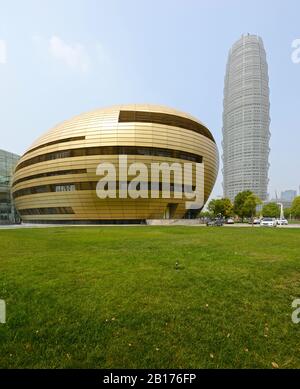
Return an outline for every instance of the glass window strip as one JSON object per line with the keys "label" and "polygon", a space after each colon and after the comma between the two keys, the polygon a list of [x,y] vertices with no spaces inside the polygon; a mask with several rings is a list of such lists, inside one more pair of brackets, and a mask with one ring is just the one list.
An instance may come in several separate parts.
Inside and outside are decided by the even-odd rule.
{"label": "glass window strip", "polygon": [[[96,190],[97,184],[100,181],[91,181],[87,182],[65,183],[47,184],[49,185],[42,185],[26,188],[18,190],[13,193],[13,199],[23,196],[37,194],[55,192],[67,192],[87,190]],[[174,183],[170,182],[170,192],[180,192],[184,193],[184,191],[191,193],[195,190],[195,186]],[[164,190],[162,182],[152,182],[148,181],[147,184],[148,191],[153,190],[163,191]],[[127,189],[131,181],[124,182],[122,181],[117,181],[116,186],[116,190]],[[140,183],[145,184],[145,181]],[[139,188],[136,189],[139,190]]]}
{"label": "glass window strip", "polygon": [[97,147],[92,147],[72,149],[64,150],[42,154],[19,163],[16,168],[17,171],[23,168],[37,163],[64,158],[69,158],[82,156],[103,155],[141,155],[165,157],[187,160],[194,162],[202,163],[202,156],[196,154],[178,150],[154,147],[132,146],[101,146]]}
{"label": "glass window strip", "polygon": [[157,112],[137,111],[129,111],[125,110],[119,112],[119,122],[135,122],[150,123],[163,124],[178,127],[196,132],[210,139],[215,143],[215,141],[212,135],[208,129],[203,125],[191,119],[171,114]]}

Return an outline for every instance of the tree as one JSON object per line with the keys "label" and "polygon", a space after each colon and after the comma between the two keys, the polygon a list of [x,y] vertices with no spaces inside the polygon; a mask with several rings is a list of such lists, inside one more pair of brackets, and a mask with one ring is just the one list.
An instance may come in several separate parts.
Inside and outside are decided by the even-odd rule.
{"label": "tree", "polygon": [[201,211],[199,215],[200,218],[208,218],[212,216],[212,213],[209,211]]}
{"label": "tree", "polygon": [[255,194],[248,190],[244,191],[237,194],[234,200],[234,213],[240,217],[242,217],[241,218],[243,222],[244,217],[253,217],[256,213],[256,209],[257,205],[261,203],[261,201]]}
{"label": "tree", "polygon": [[293,217],[298,218],[300,217],[300,196],[299,196],[295,197],[295,198],[292,203],[291,210],[291,214],[292,212]]}
{"label": "tree", "polygon": [[230,200],[229,198],[224,198],[222,199],[221,199],[223,207],[223,212],[221,212],[222,216],[225,216],[223,217],[227,218],[233,215],[233,205]]}
{"label": "tree", "polygon": [[239,193],[235,196],[234,203],[234,212],[235,214],[243,219],[246,216],[244,206],[246,200],[248,196],[252,194],[252,192],[250,191],[244,191]]}
{"label": "tree", "polygon": [[261,201],[255,194],[251,193],[252,194],[248,195],[244,203],[243,210],[245,216],[247,217],[251,217],[253,218],[256,214],[256,209],[257,205],[261,203]]}
{"label": "tree", "polygon": [[292,208],[284,208],[284,214],[286,218],[292,217],[291,216],[291,212],[292,214],[291,209]]}
{"label": "tree", "polygon": [[262,213],[264,217],[269,217],[278,218],[280,215],[280,209],[279,205],[273,202],[269,203],[268,203],[263,206]]}
{"label": "tree", "polygon": [[233,206],[229,198],[223,198],[221,199],[215,199],[211,200],[208,206],[209,211],[215,216],[220,215],[226,218],[230,217],[233,213]]}

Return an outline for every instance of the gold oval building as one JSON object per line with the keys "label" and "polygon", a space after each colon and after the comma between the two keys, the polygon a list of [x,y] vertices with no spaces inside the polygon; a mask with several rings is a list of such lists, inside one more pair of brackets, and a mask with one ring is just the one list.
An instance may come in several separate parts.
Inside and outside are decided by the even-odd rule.
{"label": "gold oval building", "polygon": [[[187,114],[167,107],[154,105],[120,105],[84,113],[62,123],[51,129],[38,139],[24,154],[17,165],[14,176],[12,191],[16,207],[24,222],[65,222],[98,223],[140,222],[147,219],[180,218],[186,217],[188,212],[185,206],[186,199],[156,197],[158,198],[110,198],[102,199],[97,196],[96,189],[100,177],[97,173],[97,166],[101,163],[108,162],[118,167],[120,155],[127,155],[128,165],[134,162],[141,162],[148,166],[152,163],[200,163],[204,165],[204,202],[208,199],[216,179],[219,163],[217,146],[211,133],[207,127],[195,118]],[[117,176],[117,190],[127,183]],[[157,191],[162,192],[162,186],[160,181],[157,185]],[[170,189],[176,188],[176,181],[174,177]]]}

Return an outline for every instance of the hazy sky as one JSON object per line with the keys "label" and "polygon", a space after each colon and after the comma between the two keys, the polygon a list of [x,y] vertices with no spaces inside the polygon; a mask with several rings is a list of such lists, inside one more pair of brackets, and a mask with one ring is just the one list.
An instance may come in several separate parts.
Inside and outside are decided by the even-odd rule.
{"label": "hazy sky", "polygon": [[[0,148],[21,154],[41,134],[59,122],[85,111],[114,104],[139,103],[153,103],[168,105],[195,115],[209,127],[217,140],[221,158],[223,84],[228,51],[232,44],[244,33],[255,33],[262,37],[265,45],[269,67],[271,112],[270,175],[269,193],[274,197],[274,190],[297,189],[300,184],[300,65],[292,62],[292,42],[300,37],[300,0],[261,0],[257,1],[231,0],[80,0],[0,0]],[[218,180],[213,193],[217,196],[222,194],[221,164]]]}

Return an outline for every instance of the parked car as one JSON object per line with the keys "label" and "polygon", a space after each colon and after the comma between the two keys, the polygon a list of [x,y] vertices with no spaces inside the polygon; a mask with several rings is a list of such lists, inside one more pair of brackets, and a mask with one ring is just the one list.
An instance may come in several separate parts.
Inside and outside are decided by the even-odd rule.
{"label": "parked car", "polygon": [[260,223],[260,226],[272,227],[276,227],[277,226],[277,222],[275,218],[271,218],[265,217],[264,219],[263,217]]}
{"label": "parked car", "polygon": [[259,225],[261,223],[261,219],[259,218],[254,218],[252,222],[252,220],[249,221],[249,224]]}
{"label": "parked car", "polygon": [[284,218],[280,219],[280,218],[275,221],[277,221],[277,225],[288,225],[288,223],[287,219]]}
{"label": "parked car", "polygon": [[209,226],[223,226],[223,219],[219,218],[213,218],[215,219],[211,219],[207,221],[206,225]]}
{"label": "parked car", "polygon": [[226,224],[234,224],[234,219],[230,218],[229,217],[226,221]]}

